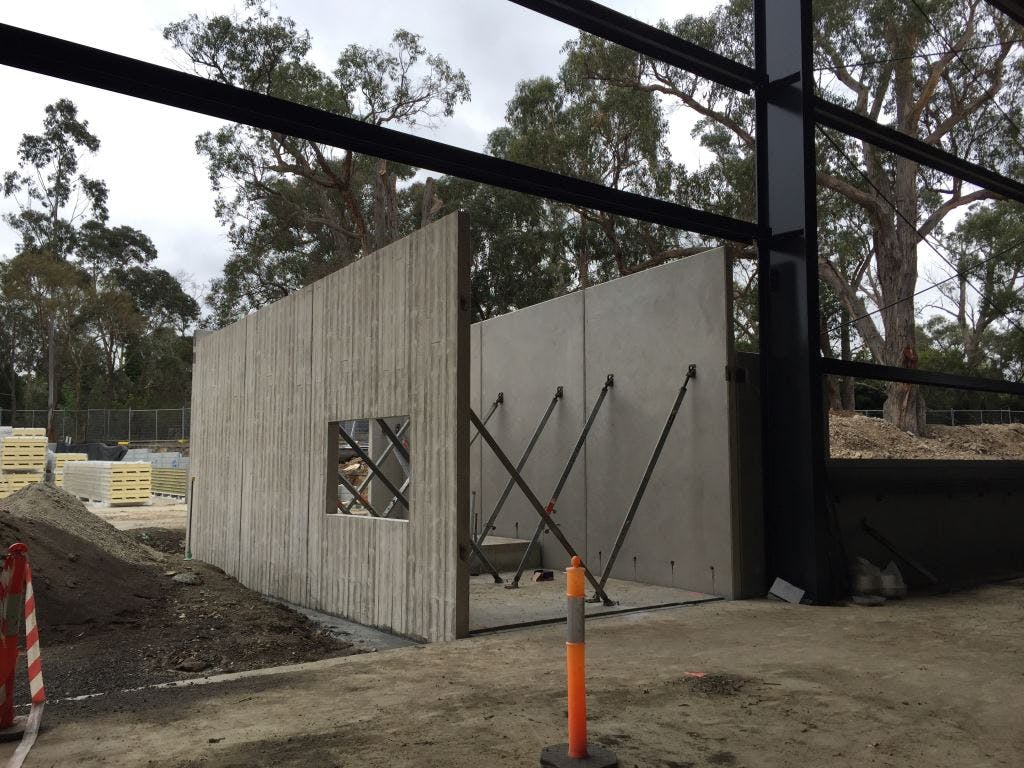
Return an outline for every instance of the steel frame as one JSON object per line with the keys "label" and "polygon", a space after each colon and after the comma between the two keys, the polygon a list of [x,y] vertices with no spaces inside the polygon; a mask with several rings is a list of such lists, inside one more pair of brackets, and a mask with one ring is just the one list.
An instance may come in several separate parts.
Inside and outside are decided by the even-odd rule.
{"label": "steel frame", "polygon": [[[817,601],[837,596],[822,518],[825,502],[823,375],[834,373],[939,386],[1018,393],[1010,383],[929,372],[823,361],[818,350],[814,131],[819,123],[1021,201],[1022,184],[815,98],[813,91],[811,0],[755,0],[754,70],[587,0],[512,0],[520,5],[605,38],[640,53],[739,90],[755,90],[757,224],[614,189],[435,142],[1,23],[0,64],[14,67],[378,157],[558,201],[734,241],[756,241],[759,251],[765,506],[771,571],[801,585]],[[1024,10],[1012,0],[987,0],[994,7],[1024,25]],[[481,435],[489,442],[489,434],[474,414]]]}
{"label": "steel frame", "polygon": [[338,434],[349,446],[353,451],[367,466],[370,470],[394,495],[401,504],[408,510],[410,505],[404,494],[404,488],[408,487],[408,479],[407,477],[403,488],[396,486],[390,478],[382,471],[377,463],[367,454],[353,437],[343,428],[342,424],[338,421]]}
{"label": "steel frame", "polygon": [[[389,442],[382,453],[378,457],[375,463],[380,466],[390,455],[395,449],[394,444]],[[375,473],[372,470],[357,487],[360,497],[374,477]],[[411,419],[406,419],[400,427],[395,432],[396,437],[401,437],[411,425]],[[351,514],[351,510],[359,499],[354,495],[352,500],[345,508],[344,513]]]}

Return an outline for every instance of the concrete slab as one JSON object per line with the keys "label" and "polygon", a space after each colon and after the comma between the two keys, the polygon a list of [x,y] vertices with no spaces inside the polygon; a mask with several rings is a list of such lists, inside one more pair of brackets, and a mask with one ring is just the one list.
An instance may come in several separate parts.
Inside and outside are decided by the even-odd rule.
{"label": "concrete slab", "polygon": [[[554,580],[534,583],[527,572],[517,589],[511,590],[495,584],[489,575],[475,576],[470,578],[470,633],[476,633],[519,626],[561,621],[566,617],[566,592],[564,571],[554,570]],[[657,607],[683,605],[719,600],[720,598],[702,593],[611,578],[605,589],[616,605],[606,606],[600,603],[586,603],[586,616],[606,615]],[[512,574],[506,574],[507,582]]]}

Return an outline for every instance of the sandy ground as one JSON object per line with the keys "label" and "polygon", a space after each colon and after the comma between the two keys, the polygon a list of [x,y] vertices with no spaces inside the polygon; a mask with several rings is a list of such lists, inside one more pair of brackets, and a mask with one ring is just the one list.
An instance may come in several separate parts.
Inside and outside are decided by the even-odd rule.
{"label": "sandy ground", "polygon": [[[1024,748],[1024,634],[1024,580],[953,595],[917,599],[876,608],[795,606],[769,601],[721,602],[597,619],[588,623],[591,736],[618,752],[623,766],[670,768],[725,766],[816,768],[1020,766]],[[153,690],[48,705],[47,724],[26,766],[166,766],[174,768],[226,768],[230,766],[448,766],[537,766],[540,748],[564,739],[563,627],[548,626],[326,661],[184,688]]]}

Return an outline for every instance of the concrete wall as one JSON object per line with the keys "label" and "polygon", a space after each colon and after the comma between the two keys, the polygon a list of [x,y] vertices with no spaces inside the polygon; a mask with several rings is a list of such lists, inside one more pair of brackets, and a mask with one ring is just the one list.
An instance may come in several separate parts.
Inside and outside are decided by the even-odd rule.
{"label": "concrete wall", "polygon": [[[515,462],[558,384],[565,393],[523,473],[542,501],[546,501],[608,373],[616,380],[557,507],[557,522],[595,570],[602,567],[690,362],[699,368],[613,573],[615,577],[733,596],[740,592],[734,536],[737,500],[733,492],[734,456],[733,390],[726,373],[733,362],[731,340],[731,268],[724,249],[717,249],[477,324],[472,328],[472,402],[480,414],[501,390],[506,399],[489,426]],[[473,445],[471,475],[478,513],[485,519],[508,477],[481,440]],[[496,534],[529,538],[538,517],[516,489],[498,520]],[[565,567],[567,556],[549,534],[542,538],[543,562],[548,567]]]}
{"label": "concrete wall", "polygon": [[[469,404],[468,242],[465,218],[454,214],[220,331],[197,339],[193,383],[191,548],[196,557],[215,564],[257,591],[410,636],[439,641],[466,634],[468,617],[468,575],[464,542],[468,533],[467,411]],[[409,414],[413,421],[410,439],[414,488],[408,522],[328,514],[337,497],[336,465],[329,424],[341,420]]]}

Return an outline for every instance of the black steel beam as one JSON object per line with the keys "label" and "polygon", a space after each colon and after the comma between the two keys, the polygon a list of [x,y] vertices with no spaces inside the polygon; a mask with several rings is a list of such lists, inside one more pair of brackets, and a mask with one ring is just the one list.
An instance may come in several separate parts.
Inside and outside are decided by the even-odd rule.
{"label": "black steel beam", "polygon": [[815,106],[815,116],[818,123],[935,169],[1020,202],[1024,202],[1024,184],[979,165],[960,158],[936,146],[927,143],[818,97]]}
{"label": "black steel beam", "polygon": [[895,381],[913,384],[965,390],[1001,393],[1020,396],[1024,396],[1024,383],[943,373],[930,371],[827,358],[822,358],[822,370],[824,374],[882,381]]}
{"label": "black steel beam", "polygon": [[570,204],[724,239],[747,242],[755,237],[755,224],[549,172],[335,114],[112,53],[0,23],[0,64],[51,76],[315,142]]}
{"label": "black steel beam", "polygon": [[759,83],[757,73],[754,69],[689,42],[675,35],[590,0],[510,0],[517,4],[596,36],[615,43],[648,57],[744,92],[749,91]]}
{"label": "black steel beam", "polygon": [[993,6],[1004,13],[1019,24],[1024,25],[1024,7],[1019,0],[988,0],[989,4]]}

